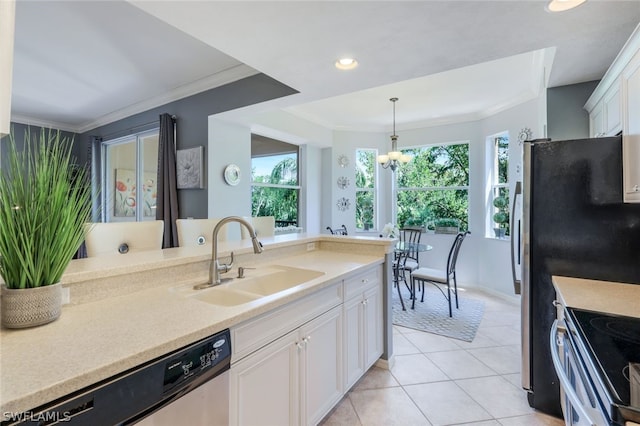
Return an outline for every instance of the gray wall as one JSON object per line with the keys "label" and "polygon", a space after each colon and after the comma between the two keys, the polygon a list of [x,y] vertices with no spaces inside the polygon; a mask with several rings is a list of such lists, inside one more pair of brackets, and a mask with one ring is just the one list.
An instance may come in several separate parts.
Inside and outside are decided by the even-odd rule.
{"label": "gray wall", "polygon": [[[31,133],[31,140],[39,140],[40,134],[42,128],[38,126],[31,126],[20,123],[11,122],[11,132],[14,136],[18,149],[23,149],[25,134],[28,128]],[[1,139],[2,143],[0,143],[0,169],[1,169],[7,166],[6,154],[8,147],[7,147],[9,136],[7,135]],[[74,143],[72,146],[72,155],[79,159],[83,158],[78,145]],[[77,139],[78,135],[69,132],[61,131],[61,137],[73,140]],[[45,129],[47,132],[49,129]]]}
{"label": "gray wall", "polygon": [[547,137],[556,140],[589,138],[589,117],[587,112],[583,107],[589,97],[593,92],[599,81],[588,82],[551,88],[547,89]]}
{"label": "gray wall", "polygon": [[[80,135],[76,139],[82,159],[86,161],[87,150],[85,149],[92,136],[100,137],[104,140],[109,140],[157,127],[160,113],[167,113],[177,116],[177,150],[199,146],[205,146],[205,171],[208,170],[208,116],[222,112],[297,93],[295,90],[263,74],[258,74],[253,76],[176,101],[91,130]],[[179,217],[207,218],[208,200],[206,187],[205,189],[190,189],[178,190]]]}

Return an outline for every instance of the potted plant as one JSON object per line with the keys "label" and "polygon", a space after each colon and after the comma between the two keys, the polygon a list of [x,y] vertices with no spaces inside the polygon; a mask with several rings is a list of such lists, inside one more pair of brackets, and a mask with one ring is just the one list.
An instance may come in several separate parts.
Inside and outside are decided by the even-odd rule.
{"label": "potted plant", "polygon": [[452,218],[440,218],[434,220],[435,233],[440,234],[457,234],[459,231],[459,223],[458,219]]}
{"label": "potted plant", "polygon": [[1,312],[2,324],[9,328],[24,328],[48,323],[58,318],[61,312],[62,296],[61,277],[85,237],[84,224],[90,219],[91,207],[91,188],[84,169],[74,165],[71,149],[72,141],[56,131],[42,129],[37,137],[31,138],[31,131],[26,130],[23,150],[19,150],[13,132],[2,142],[7,144],[3,167],[0,173],[0,276],[4,282],[1,289]]}
{"label": "potted plant", "polygon": [[509,215],[507,210],[508,204],[508,200],[503,196],[498,196],[493,199],[493,204],[497,211],[493,216],[493,221],[498,225],[494,229],[494,231],[496,238],[504,238],[506,234],[506,230],[508,226],[509,220]]}

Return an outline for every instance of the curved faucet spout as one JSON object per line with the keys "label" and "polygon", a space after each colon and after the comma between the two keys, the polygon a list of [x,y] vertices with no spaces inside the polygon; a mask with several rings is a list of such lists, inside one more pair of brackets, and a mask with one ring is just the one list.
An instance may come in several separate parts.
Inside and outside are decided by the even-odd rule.
{"label": "curved faucet spout", "polygon": [[220,220],[213,229],[212,236],[212,255],[209,272],[209,285],[211,286],[221,284],[221,279],[220,274],[229,271],[233,263],[233,253],[231,253],[231,262],[228,264],[220,264],[217,259],[218,243],[218,234],[222,226],[230,222],[238,222],[247,229],[251,238],[253,247],[254,253],[258,254],[263,251],[261,242],[257,238],[256,232],[252,224],[244,218],[239,216],[229,216]]}

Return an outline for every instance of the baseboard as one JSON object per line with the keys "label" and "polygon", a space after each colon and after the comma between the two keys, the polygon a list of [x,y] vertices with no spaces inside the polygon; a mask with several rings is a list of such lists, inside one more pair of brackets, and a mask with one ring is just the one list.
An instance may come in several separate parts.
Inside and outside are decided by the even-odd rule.
{"label": "baseboard", "polygon": [[395,355],[390,355],[392,356],[388,359],[384,359],[380,358],[375,362],[374,366],[378,367],[383,369],[390,370],[392,369],[395,363]]}
{"label": "baseboard", "polygon": [[513,304],[520,305],[521,301],[521,295],[511,295],[489,288],[468,283],[459,283],[458,287],[462,289],[471,289],[483,292],[489,295],[496,297]]}

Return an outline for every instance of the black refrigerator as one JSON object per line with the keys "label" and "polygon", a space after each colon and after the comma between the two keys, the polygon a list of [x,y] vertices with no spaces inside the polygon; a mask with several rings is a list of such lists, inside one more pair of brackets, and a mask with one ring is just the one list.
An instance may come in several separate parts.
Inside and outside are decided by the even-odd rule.
{"label": "black refrigerator", "polygon": [[525,141],[523,149],[523,181],[517,187],[513,206],[522,205],[521,218],[514,217],[515,232],[511,234],[515,245],[514,272],[519,263],[521,267],[521,282],[514,277],[516,292],[520,289],[522,296],[522,383],[531,406],[549,414],[561,417],[559,386],[550,355],[549,332],[557,312],[553,304],[555,297],[551,276],[558,275],[635,284],[640,284],[640,204],[623,204],[622,165],[622,136],[602,138],[558,141],[546,140]]}

